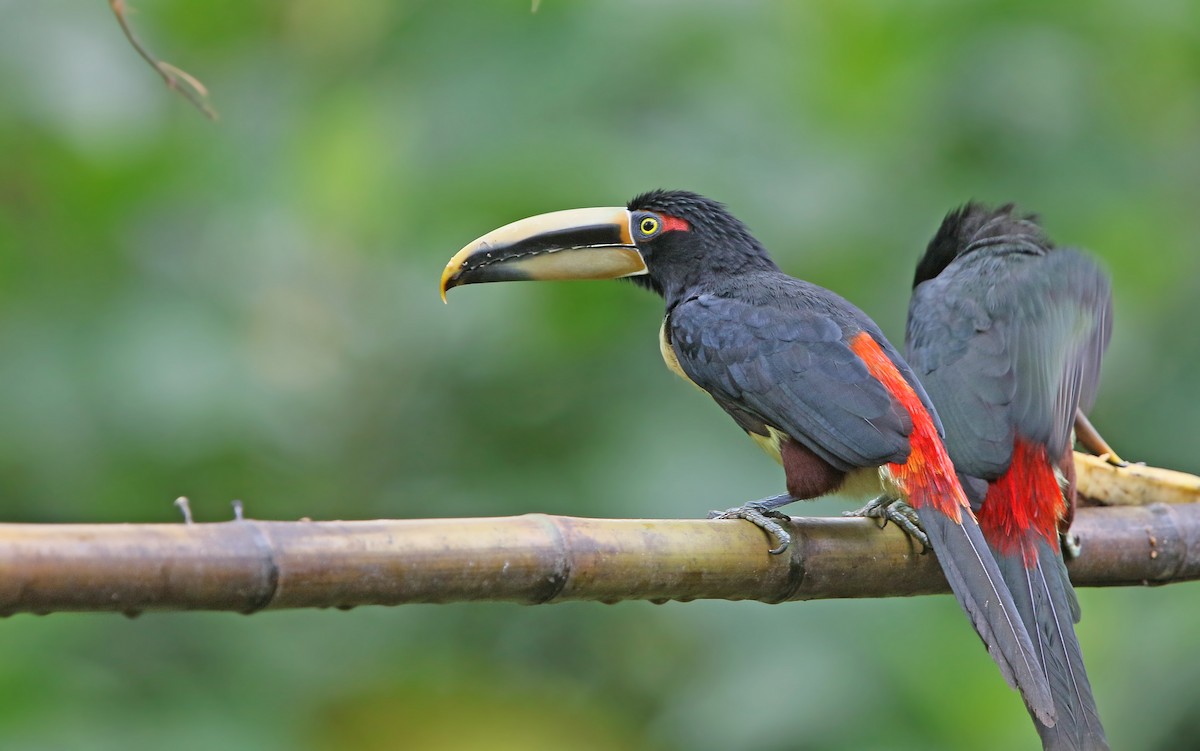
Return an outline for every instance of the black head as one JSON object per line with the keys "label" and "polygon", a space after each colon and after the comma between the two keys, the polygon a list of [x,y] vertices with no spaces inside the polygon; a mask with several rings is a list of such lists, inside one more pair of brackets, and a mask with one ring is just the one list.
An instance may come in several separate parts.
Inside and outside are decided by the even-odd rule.
{"label": "black head", "polygon": [[1017,214],[1014,204],[1006,204],[993,210],[977,203],[971,202],[947,214],[918,264],[913,284],[914,288],[923,282],[936,277],[959,256],[985,248],[1005,245],[1010,251],[1042,254],[1054,248],[1053,244],[1038,223],[1038,217],[1033,214]]}
{"label": "black head", "polygon": [[633,238],[648,267],[647,275],[627,277],[632,281],[668,297],[675,296],[707,277],[742,273],[755,269],[778,270],[765,249],[740,220],[733,216],[721,203],[689,191],[654,190],[637,196],[628,203]]}

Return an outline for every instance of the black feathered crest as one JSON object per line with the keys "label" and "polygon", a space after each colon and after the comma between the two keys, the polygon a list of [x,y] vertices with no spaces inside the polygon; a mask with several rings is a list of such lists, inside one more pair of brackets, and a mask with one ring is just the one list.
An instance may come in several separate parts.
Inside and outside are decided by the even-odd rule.
{"label": "black feathered crest", "polygon": [[1010,203],[995,209],[990,209],[978,203],[970,202],[946,216],[917,267],[913,287],[939,275],[955,258],[981,248],[1004,244],[1010,246],[1013,251],[1041,254],[1053,249],[1054,245],[1038,224],[1039,218],[1034,214],[1017,214],[1014,204]]}
{"label": "black feathered crest", "polygon": [[631,211],[652,211],[683,219],[696,231],[710,238],[745,247],[752,252],[765,255],[766,251],[745,225],[728,211],[724,204],[690,191],[658,189],[643,193],[633,198],[626,206]]}

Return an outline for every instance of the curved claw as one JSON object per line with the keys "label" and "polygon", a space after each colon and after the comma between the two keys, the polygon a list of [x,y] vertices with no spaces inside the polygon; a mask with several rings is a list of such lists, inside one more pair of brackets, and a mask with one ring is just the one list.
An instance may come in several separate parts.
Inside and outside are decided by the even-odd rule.
{"label": "curved claw", "polygon": [[903,500],[880,496],[870,501],[861,508],[856,510],[843,512],[843,516],[850,517],[873,518],[881,519],[884,527],[888,521],[892,521],[909,536],[922,545],[922,555],[932,549],[928,538],[921,526],[915,509]]}
{"label": "curved claw", "polygon": [[1114,452],[1109,451],[1102,454],[1098,457],[1107,463],[1118,468],[1124,468],[1130,466],[1130,462],[1123,460]]}
{"label": "curved claw", "polygon": [[785,521],[790,521],[790,516],[768,507],[752,502],[739,507],[735,507],[724,511],[710,511],[708,519],[742,519],[750,522],[762,529],[768,536],[777,539],[780,545],[767,551],[772,555],[779,555],[786,551],[790,545],[792,540],[791,534],[776,520]]}
{"label": "curved claw", "polygon": [[1126,467],[1130,463],[1123,460],[1099,433],[1087,417],[1081,410],[1077,409],[1073,426],[1076,440],[1092,454],[1112,465],[1118,467]]}

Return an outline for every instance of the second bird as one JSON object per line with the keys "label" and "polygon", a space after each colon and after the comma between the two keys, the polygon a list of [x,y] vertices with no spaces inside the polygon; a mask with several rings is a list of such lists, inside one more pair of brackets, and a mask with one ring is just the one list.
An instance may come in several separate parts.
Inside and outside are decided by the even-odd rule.
{"label": "second bird", "polygon": [[993,211],[972,203],[947,216],[918,266],[907,324],[907,357],[944,422],[946,446],[1049,679],[1058,721],[1052,728],[1033,717],[1046,749],[1108,749],[1073,626],[1081,614],[1059,547],[1059,531],[1075,496],[1071,430],[1077,416],[1091,407],[1097,387],[1100,363],[1111,333],[1111,295],[1108,277],[1086,255],[1055,247],[1032,217],[1017,215],[1009,205]]}

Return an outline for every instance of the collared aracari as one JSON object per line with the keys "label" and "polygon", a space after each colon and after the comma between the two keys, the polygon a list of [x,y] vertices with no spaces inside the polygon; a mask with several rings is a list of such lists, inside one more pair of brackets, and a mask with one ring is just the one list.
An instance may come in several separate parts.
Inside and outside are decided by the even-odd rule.
{"label": "collared aracari", "polygon": [[947,216],[917,267],[907,323],[907,357],[936,407],[945,425],[945,444],[1048,677],[1058,719],[1052,728],[1033,716],[1046,749],[1108,749],[1074,629],[1081,613],[1059,547],[1059,534],[1069,520],[1075,497],[1072,424],[1090,427],[1084,416],[1095,397],[1101,360],[1111,334],[1111,292],[1108,278],[1090,258],[1074,250],[1056,248],[1031,216],[1019,216],[1009,204],[993,211],[971,203]]}
{"label": "collared aracari", "polygon": [[[982,535],[942,443],[940,422],[923,388],[905,362],[866,314],[833,292],[782,273],[759,242],[721,204],[687,191],[653,191],[634,198],[627,206],[560,211],[520,220],[487,234],[464,247],[444,268],[441,291],[465,284],[508,280],[628,278],[665,298],[666,312],[659,334],[662,356],[671,370],[709,394],[743,430],[783,465],[788,493],[731,514],[761,522],[760,513],[792,501],[869,488],[881,497],[863,512],[902,521],[913,508],[957,598],[1006,679],[1047,726],[1056,721],[1049,687],[1020,616]],[[899,500],[911,505],[894,513]]]}

